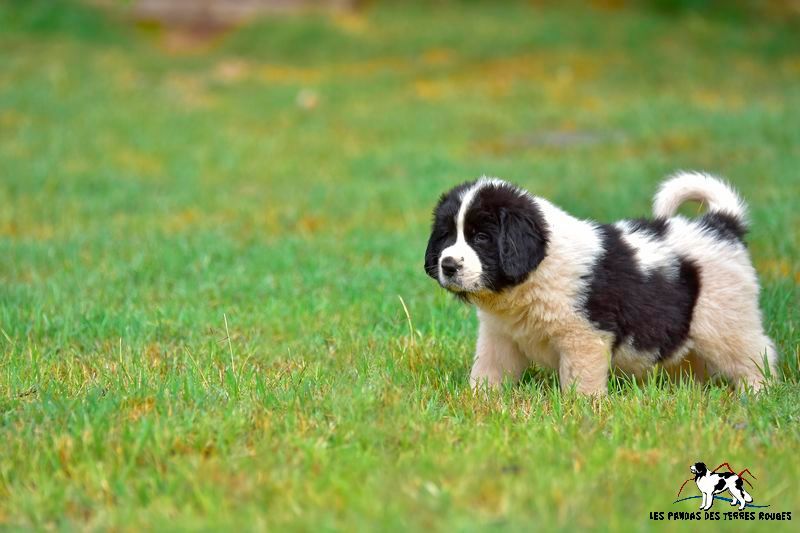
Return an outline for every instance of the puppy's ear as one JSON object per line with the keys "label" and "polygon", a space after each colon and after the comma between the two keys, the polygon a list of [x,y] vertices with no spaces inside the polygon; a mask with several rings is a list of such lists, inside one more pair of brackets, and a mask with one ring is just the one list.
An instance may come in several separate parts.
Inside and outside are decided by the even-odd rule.
{"label": "puppy's ear", "polygon": [[534,270],[545,257],[548,236],[547,229],[543,216],[533,201],[527,199],[523,204],[501,208],[499,213],[500,231],[498,242],[500,265],[502,272],[511,284],[519,284]]}

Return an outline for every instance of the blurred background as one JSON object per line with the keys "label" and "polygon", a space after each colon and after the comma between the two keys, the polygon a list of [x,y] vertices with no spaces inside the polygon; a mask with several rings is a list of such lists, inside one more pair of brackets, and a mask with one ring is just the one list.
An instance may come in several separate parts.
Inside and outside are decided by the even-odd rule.
{"label": "blurred background", "polygon": [[[513,180],[583,216],[604,220],[646,214],[657,181],[677,168],[700,168],[729,177],[752,203],[755,216],[753,245],[760,272],[790,281],[796,271],[796,240],[784,230],[797,224],[787,200],[796,195],[800,100],[800,8],[797,1],[632,0],[479,2],[465,1],[412,2],[339,0],[90,0],[82,1],[4,0],[0,5],[0,157],[0,223],[6,277],[21,283],[9,320],[14,325],[32,313],[29,280],[67,276],[63,263],[90,274],[57,282],[60,293],[97,290],[136,316],[146,302],[169,308],[199,289],[212,301],[257,307],[264,301],[297,301],[290,287],[304,287],[308,279],[281,285],[277,276],[305,277],[332,269],[336,276],[350,277],[351,269],[371,268],[331,300],[358,303],[363,290],[396,292],[398,284],[427,292],[420,268],[430,208],[440,193],[457,182],[489,173]],[[292,343],[292,312],[285,321],[259,326]],[[113,283],[128,284],[139,276],[147,278],[132,291],[108,290]],[[224,275],[225,269],[254,269],[254,276]],[[104,315],[103,306],[85,303],[83,312]],[[231,255],[246,249],[255,261],[238,261]],[[214,249],[224,260],[207,263]]]}

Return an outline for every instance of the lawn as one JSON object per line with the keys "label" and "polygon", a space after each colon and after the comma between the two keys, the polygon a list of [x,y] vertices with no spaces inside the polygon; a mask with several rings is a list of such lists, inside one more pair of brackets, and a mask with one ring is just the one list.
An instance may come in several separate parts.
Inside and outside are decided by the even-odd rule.
{"label": "lawn", "polygon": [[[800,126],[800,25],[775,17],[648,10],[439,3],[433,8],[378,3],[354,14],[267,19],[179,50],[171,48],[168,31],[69,3],[0,2],[0,527],[73,529],[514,530],[677,530],[692,524],[650,521],[650,511],[695,511],[699,500],[672,504],[692,462],[751,469],[756,503],[793,513],[794,522],[722,522],[727,529],[792,529],[800,511],[800,389],[800,232]],[[738,395],[723,384],[612,381],[608,398],[596,401],[560,394],[553,375],[533,369],[520,384],[488,397],[471,394],[467,380],[476,333],[475,311],[441,291],[422,269],[431,209],[443,189],[485,173],[515,181],[579,216],[605,221],[646,214],[659,179],[678,168],[701,168],[729,177],[751,204],[750,250],[762,281],[765,322],[782,355],[782,381],[758,396]]]}

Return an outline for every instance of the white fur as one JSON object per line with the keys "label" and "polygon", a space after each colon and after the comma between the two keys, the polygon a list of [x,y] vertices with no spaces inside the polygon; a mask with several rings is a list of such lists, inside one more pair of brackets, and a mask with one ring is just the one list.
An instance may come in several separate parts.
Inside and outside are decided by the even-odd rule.
{"label": "white fur", "polygon": [[[732,498],[730,505],[734,506],[738,505],[738,510],[744,510],[747,503],[751,503],[753,500],[752,496],[745,490],[743,484],[741,490],[736,487],[736,481],[740,479],[738,475],[723,477],[717,473],[707,472],[703,476],[697,477],[696,484],[702,495],[702,501],[700,509],[707,511],[712,507],[713,503],[714,495],[727,491],[731,494]],[[717,486],[721,480],[723,483],[723,488],[717,490]],[[691,469],[693,473],[698,474],[693,465]]]}
{"label": "white fur", "polygon": [[[449,286],[459,290],[469,291],[477,289],[481,283],[482,267],[480,260],[476,252],[466,241],[464,230],[464,222],[466,214],[476,193],[483,186],[491,181],[483,178],[462,194],[460,207],[456,217],[457,239],[454,244],[444,249],[440,255],[439,262],[439,280],[443,286]],[[449,280],[444,277],[441,266],[442,261],[448,257],[453,257],[460,266],[459,277],[454,280]]]}
{"label": "white fur", "polygon": [[671,230],[667,235],[667,244],[674,249],[700,265],[700,281],[701,291],[694,310],[690,333],[696,351],[702,355],[706,353],[712,366],[728,375],[748,375],[747,382],[754,387],[759,387],[761,375],[753,366],[767,367],[774,375],[778,355],[773,343],[763,331],[761,313],[758,303],[760,289],[756,272],[750,260],[746,247],[740,243],[718,240],[684,217],[674,217],[672,221]]}
{"label": "white fur", "polygon": [[[655,354],[637,352],[628,340],[623,340],[612,355],[613,336],[594,325],[580,311],[592,270],[603,249],[597,225],[571,216],[546,200],[534,197],[551,232],[545,258],[523,283],[499,293],[479,291],[470,295],[470,300],[477,305],[480,325],[475,359],[470,379],[474,386],[486,383],[496,387],[506,378],[516,381],[531,362],[558,369],[562,387],[575,385],[578,391],[589,394],[605,394],[609,368],[613,365],[638,376],[651,368],[657,358]],[[768,369],[775,375],[777,355],[774,345],[764,332],[758,302],[758,280],[745,247],[740,243],[723,240],[694,221],[675,216],[669,220],[664,240],[621,224],[624,239],[635,251],[640,268],[646,273],[649,269],[677,266],[677,255],[692,259],[699,268],[701,289],[694,310],[688,339],[665,364],[678,366],[684,361],[703,366],[694,371],[696,376],[705,376],[707,371],[718,371],[737,382],[758,389],[763,385],[762,365],[765,357]],[[659,190],[654,203],[654,215],[668,217],[687,199],[702,199],[714,211],[721,211],[737,217],[743,217],[746,209],[737,194],[723,182],[706,174],[682,173],[665,182]],[[463,239],[463,214],[474,190],[465,193],[460,215],[459,239]]]}
{"label": "white fur", "polygon": [[622,221],[614,225],[622,231],[622,238],[634,251],[638,265],[643,271],[647,272],[657,269],[667,269],[677,272],[677,267],[678,259],[672,250],[666,248],[651,234],[646,231],[633,231],[631,225],[626,221]]}
{"label": "white fur", "polygon": [[734,189],[728,184],[718,178],[705,173],[697,172],[680,172],[673,175],[661,184],[653,202],[653,213],[655,217],[668,218],[674,216],[681,204],[690,200],[703,202],[707,204],[709,212],[722,212],[740,219],[746,223],[747,212],[746,206]]}

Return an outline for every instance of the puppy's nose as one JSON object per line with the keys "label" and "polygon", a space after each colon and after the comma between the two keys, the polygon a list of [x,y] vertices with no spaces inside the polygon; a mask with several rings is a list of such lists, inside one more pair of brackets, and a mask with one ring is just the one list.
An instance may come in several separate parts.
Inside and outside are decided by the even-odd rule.
{"label": "puppy's nose", "polygon": [[449,256],[444,258],[441,263],[441,267],[443,274],[447,277],[451,277],[456,274],[461,267],[461,263],[453,257]]}

